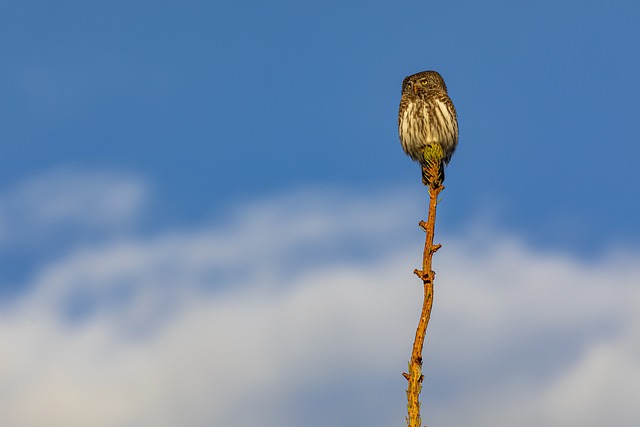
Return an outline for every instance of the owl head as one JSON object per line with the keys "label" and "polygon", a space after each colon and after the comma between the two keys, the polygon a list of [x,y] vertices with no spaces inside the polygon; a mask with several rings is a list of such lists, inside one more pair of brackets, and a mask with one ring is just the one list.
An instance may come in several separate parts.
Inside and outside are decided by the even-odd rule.
{"label": "owl head", "polygon": [[403,80],[402,89],[402,93],[409,92],[416,93],[420,91],[430,90],[434,89],[439,90],[443,90],[446,94],[447,90],[444,80],[441,75],[435,71],[424,71],[408,76]]}

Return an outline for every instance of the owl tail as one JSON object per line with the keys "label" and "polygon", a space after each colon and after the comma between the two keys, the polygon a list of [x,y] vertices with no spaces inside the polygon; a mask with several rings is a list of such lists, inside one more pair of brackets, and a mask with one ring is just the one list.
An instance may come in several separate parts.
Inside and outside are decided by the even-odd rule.
{"label": "owl tail", "polygon": [[443,184],[445,177],[445,163],[446,162],[442,161],[439,168],[438,167],[437,175],[434,180],[434,174],[432,168],[421,166],[422,175],[422,181],[425,186],[431,186],[435,188]]}
{"label": "owl tail", "polygon": [[423,161],[421,162],[422,168],[422,180],[424,185],[434,188],[441,186],[444,180],[444,172],[445,162],[442,147],[438,144],[427,144],[423,150]]}

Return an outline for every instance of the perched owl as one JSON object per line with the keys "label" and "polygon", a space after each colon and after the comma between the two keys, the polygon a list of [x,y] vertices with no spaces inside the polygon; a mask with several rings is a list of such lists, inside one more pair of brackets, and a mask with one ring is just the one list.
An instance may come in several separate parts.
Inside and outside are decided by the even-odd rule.
{"label": "perched owl", "polygon": [[402,85],[402,93],[399,110],[398,121],[398,127],[400,140],[403,150],[414,160],[419,162],[423,169],[423,181],[424,185],[430,185],[429,179],[425,176],[424,170],[425,162],[423,155],[423,151],[426,146],[432,144],[437,144],[441,146],[443,153],[440,182],[444,181],[444,167],[450,160],[456,148],[458,141],[458,126],[456,112],[453,104],[448,95],[445,83],[440,74],[435,71],[424,71],[405,78]]}

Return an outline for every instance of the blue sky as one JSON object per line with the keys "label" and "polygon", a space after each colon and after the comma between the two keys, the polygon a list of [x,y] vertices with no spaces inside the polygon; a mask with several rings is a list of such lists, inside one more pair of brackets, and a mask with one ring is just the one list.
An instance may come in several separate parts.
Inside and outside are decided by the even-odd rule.
{"label": "blue sky", "polygon": [[[443,74],[460,118],[460,145],[449,167],[438,219],[438,236],[444,247],[435,260],[443,296],[435,305],[433,327],[429,425],[468,425],[470,420],[510,427],[527,410],[534,420],[561,426],[637,425],[640,413],[627,399],[640,378],[638,263],[640,256],[638,139],[635,116],[640,109],[639,6],[631,2],[552,1],[522,2],[295,2],[291,1],[73,2],[3,1],[0,5],[0,140],[4,148],[0,163],[0,328],[6,361],[0,371],[4,404],[12,407],[0,424],[36,426],[43,422],[27,409],[35,404],[44,418],[58,425],[229,425],[353,425],[366,412],[368,426],[403,422],[403,370],[419,306],[411,270],[418,264],[422,234],[416,226],[428,203],[417,167],[401,151],[396,128],[401,79],[428,68]],[[245,388],[254,389],[255,412],[241,410]],[[236,381],[227,373],[244,369],[255,364],[254,373]],[[246,347],[240,336],[253,337],[256,347]]]}
{"label": "blue sky", "polygon": [[637,198],[630,197],[638,179],[634,116],[640,105],[636,80],[640,59],[634,54],[640,30],[635,25],[638,9],[630,2],[539,2],[527,4],[496,2],[443,4],[415,3],[296,2],[57,2],[5,2],[3,7],[2,110],[5,120],[0,136],[4,142],[0,179],[4,189],[40,171],[58,167],[97,168],[142,174],[155,184],[161,206],[156,212],[163,220],[188,221],[205,218],[238,201],[308,186],[335,186],[363,191],[385,187],[419,188],[415,171],[398,150],[396,120],[400,83],[405,75],[432,67],[444,75],[460,115],[460,148],[450,168],[445,226],[456,230],[480,212],[490,211],[502,224],[541,240],[583,251],[594,241],[637,243],[640,233],[635,219],[640,213]]}

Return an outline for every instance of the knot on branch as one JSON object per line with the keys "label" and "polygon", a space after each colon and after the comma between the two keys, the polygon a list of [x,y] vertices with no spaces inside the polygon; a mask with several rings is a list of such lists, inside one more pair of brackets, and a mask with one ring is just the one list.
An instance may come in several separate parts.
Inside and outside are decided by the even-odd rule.
{"label": "knot on branch", "polygon": [[414,269],[414,274],[418,276],[424,283],[432,283],[435,275],[435,272],[432,271],[426,272],[422,270]]}

